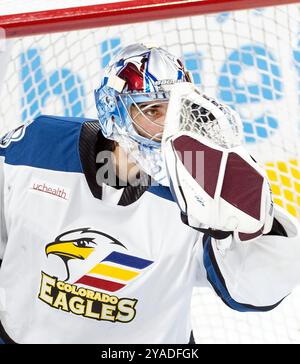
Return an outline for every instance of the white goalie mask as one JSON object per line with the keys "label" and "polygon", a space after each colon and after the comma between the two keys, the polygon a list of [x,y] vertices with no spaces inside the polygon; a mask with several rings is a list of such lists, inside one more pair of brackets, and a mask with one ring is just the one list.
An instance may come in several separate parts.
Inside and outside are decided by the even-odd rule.
{"label": "white goalie mask", "polygon": [[148,47],[142,44],[134,44],[123,49],[119,54],[115,56],[105,70],[100,88],[95,91],[95,97],[101,129],[104,136],[109,139],[116,141],[139,166],[158,183],[165,184],[167,181],[161,149],[161,141],[164,124],[164,115],[166,111],[170,94],[169,90],[171,85],[181,82],[191,82],[191,78],[179,59],[160,47]]}

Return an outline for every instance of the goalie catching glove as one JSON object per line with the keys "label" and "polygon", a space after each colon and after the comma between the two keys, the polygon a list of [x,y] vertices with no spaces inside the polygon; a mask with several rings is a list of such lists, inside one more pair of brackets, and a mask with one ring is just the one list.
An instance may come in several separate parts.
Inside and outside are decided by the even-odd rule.
{"label": "goalie catching glove", "polygon": [[273,204],[271,190],[264,170],[258,165],[241,145],[242,128],[240,119],[237,113],[228,107],[203,94],[193,85],[189,83],[173,85],[166,119],[162,145],[171,191],[181,210],[183,218],[188,225],[201,231],[209,231],[211,235],[218,239],[223,238],[233,233],[237,241],[251,240],[270,231],[273,223]]}

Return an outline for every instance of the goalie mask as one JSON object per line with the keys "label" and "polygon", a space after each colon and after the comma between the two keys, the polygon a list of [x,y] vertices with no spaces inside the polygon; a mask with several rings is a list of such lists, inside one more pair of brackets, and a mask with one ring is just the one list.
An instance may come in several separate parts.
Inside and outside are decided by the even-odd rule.
{"label": "goalie mask", "polygon": [[[164,118],[160,116],[160,111],[165,112],[168,105],[170,85],[180,82],[191,82],[190,76],[185,70],[183,65],[179,59],[161,48],[157,47],[148,47],[142,44],[135,44],[127,47],[114,57],[105,70],[101,86],[95,93],[96,105],[102,133],[106,138],[116,141],[140,166],[143,170],[161,184],[166,184],[166,176],[161,149],[161,140],[164,123]],[[142,117],[145,121],[144,125],[137,123]]]}

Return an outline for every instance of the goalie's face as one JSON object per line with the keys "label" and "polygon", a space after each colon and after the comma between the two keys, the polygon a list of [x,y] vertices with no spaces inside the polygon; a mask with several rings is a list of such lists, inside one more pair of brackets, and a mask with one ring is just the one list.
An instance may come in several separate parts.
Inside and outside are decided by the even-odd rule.
{"label": "goalie's face", "polygon": [[148,102],[136,104],[131,105],[130,110],[130,115],[132,119],[134,127],[137,133],[142,136],[157,142],[161,142],[163,132],[166,115],[168,107],[168,101],[155,101],[151,102]]}
{"label": "goalie's face", "polygon": [[136,161],[146,173],[153,177],[156,181],[162,183],[165,174],[163,170],[164,166],[161,147],[161,141],[164,128],[167,106],[164,100],[169,100],[171,85],[184,82],[192,82],[189,74],[179,58],[158,46],[137,43],[126,47],[114,57],[103,72],[101,86],[95,92],[95,99],[102,133],[105,137],[116,141],[132,159]]}

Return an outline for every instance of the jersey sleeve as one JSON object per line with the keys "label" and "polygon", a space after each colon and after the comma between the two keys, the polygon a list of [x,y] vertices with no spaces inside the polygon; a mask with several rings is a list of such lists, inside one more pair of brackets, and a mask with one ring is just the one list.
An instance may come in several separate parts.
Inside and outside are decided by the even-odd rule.
{"label": "jersey sleeve", "polygon": [[224,244],[204,234],[203,239],[203,265],[206,275],[206,283],[211,286],[226,305],[235,310],[243,312],[250,311],[269,311],[276,307],[300,282],[300,233],[298,221],[292,217],[281,208],[276,207],[275,218],[275,223],[272,230],[268,235],[264,235],[254,241],[246,243],[235,242],[231,236],[226,239],[231,239],[224,249]]}
{"label": "jersey sleeve", "polygon": [[6,244],[7,242],[7,236],[5,220],[4,213],[4,168],[5,154],[5,150],[4,148],[0,148],[0,266],[2,261]]}

